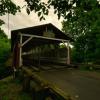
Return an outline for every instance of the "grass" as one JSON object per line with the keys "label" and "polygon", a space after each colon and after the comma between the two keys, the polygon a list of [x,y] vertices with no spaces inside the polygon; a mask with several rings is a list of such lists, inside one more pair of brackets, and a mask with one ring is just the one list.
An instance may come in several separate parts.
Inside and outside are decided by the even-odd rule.
{"label": "grass", "polygon": [[8,77],[2,80],[0,80],[0,100],[32,100],[32,99],[31,95],[22,91],[22,86],[19,82],[18,80],[14,80],[11,75],[10,77]]}

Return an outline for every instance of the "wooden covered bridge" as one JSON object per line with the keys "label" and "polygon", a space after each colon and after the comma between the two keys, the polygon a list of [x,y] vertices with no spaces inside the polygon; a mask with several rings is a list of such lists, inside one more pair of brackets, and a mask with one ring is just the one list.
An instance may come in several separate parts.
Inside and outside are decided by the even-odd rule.
{"label": "wooden covered bridge", "polygon": [[[26,75],[32,78],[30,79],[34,79],[43,89],[43,87],[47,89],[45,90],[53,91],[47,94],[53,95],[50,97],[54,99],[52,100],[65,100],[69,98],[67,94],[63,92],[63,89],[59,89],[59,86],[52,84],[52,79],[54,78],[49,76],[48,79],[50,80],[45,79],[43,74],[42,76],[41,73],[42,71],[45,72],[46,76],[49,69],[54,70],[58,69],[60,75],[60,69],[67,68],[67,64],[68,66],[70,63],[70,47],[69,45],[71,41],[74,41],[71,38],[50,23],[49,24],[45,24],[37,26],[26,28],[15,30],[14,29],[11,33],[11,49],[13,53],[13,68],[15,72],[19,69],[21,69],[24,71],[25,75],[28,74]],[[25,84],[29,84],[29,79],[26,78]],[[62,79],[57,78],[62,81]],[[63,44],[63,47],[60,45]],[[39,100],[43,100],[45,99],[41,99]],[[50,73],[50,72],[48,73],[49,75]],[[26,85],[24,86],[27,87]],[[66,44],[67,42],[67,46]]]}
{"label": "wooden covered bridge", "polygon": [[[25,61],[27,62],[26,64],[28,64],[28,57],[31,61],[31,63],[37,60],[37,63],[35,63],[39,65],[41,64],[41,60],[51,60],[52,63],[55,60],[59,59],[63,59],[65,64],[70,64],[70,51],[69,42],[73,40],[72,39],[66,35],[61,31],[53,25],[50,23],[51,24],[46,24],[33,27],[26,28],[12,31],[11,34],[11,45],[12,51],[14,55],[14,63],[13,61],[14,67],[19,67],[17,66],[21,67],[24,63],[25,66]],[[62,49],[60,45],[62,43],[65,47]],[[67,45],[65,44],[66,42],[67,44]]]}

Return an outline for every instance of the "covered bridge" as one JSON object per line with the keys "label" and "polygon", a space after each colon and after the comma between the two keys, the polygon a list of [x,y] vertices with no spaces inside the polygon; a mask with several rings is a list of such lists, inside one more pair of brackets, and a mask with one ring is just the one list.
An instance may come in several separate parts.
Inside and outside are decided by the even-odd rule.
{"label": "covered bridge", "polygon": [[[11,49],[13,53],[13,66],[16,70],[17,67],[21,67],[23,64],[27,64],[26,65],[31,63],[32,65],[33,63],[33,62],[38,65],[40,65],[40,63],[47,60],[48,58],[50,62],[51,60],[51,63],[57,59],[57,57],[51,55],[56,55],[57,52],[52,50],[53,49],[55,49],[53,48],[59,49],[60,43],[63,43],[67,49],[66,50],[66,54],[64,52],[65,57],[64,58],[66,64],[70,64],[70,51],[69,42],[73,40],[72,39],[52,24],[50,22],[49,24],[45,24],[32,27],[25,28],[11,31]],[[67,41],[67,47],[65,44]],[[45,48],[49,48],[48,50]],[[61,58],[61,56],[58,57],[59,58]],[[63,51],[60,52],[63,53]],[[46,53],[47,51],[48,53],[48,54]],[[51,47],[52,49],[50,49]],[[51,50],[51,52],[49,51]],[[47,46],[48,45],[50,46]]]}

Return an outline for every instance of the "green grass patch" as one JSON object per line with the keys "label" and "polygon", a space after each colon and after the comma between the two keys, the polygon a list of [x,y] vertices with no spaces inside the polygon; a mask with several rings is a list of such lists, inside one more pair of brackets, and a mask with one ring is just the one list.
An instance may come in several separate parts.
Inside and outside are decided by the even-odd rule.
{"label": "green grass patch", "polygon": [[12,76],[8,77],[2,80],[0,80],[0,100],[32,100],[32,98],[30,94],[26,93],[25,94],[22,90],[22,86],[19,82],[18,80],[14,80]]}

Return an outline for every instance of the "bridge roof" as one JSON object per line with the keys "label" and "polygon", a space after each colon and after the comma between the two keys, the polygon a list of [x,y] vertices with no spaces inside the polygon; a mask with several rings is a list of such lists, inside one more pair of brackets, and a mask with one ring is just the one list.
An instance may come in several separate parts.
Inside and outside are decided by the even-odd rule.
{"label": "bridge roof", "polygon": [[[72,41],[73,41],[73,39],[60,30],[52,24],[50,23],[46,24],[30,27],[26,28],[25,28],[14,30],[11,31],[11,47],[13,48],[15,41],[16,41],[20,40],[18,39],[19,37],[19,33],[23,35],[23,34],[26,35],[24,34],[28,35],[43,36],[43,33],[46,31],[52,31],[53,32],[55,37],[53,39],[55,40],[49,39],[48,36],[46,40],[46,38],[35,38],[30,41],[30,46],[28,42],[28,45],[26,45],[27,48],[31,48],[31,45],[37,46],[38,45],[51,43],[55,44],[53,43],[58,43],[60,42],[56,40],[59,39],[67,40]],[[28,38],[29,37],[25,37],[25,35],[23,41],[27,40]]]}

